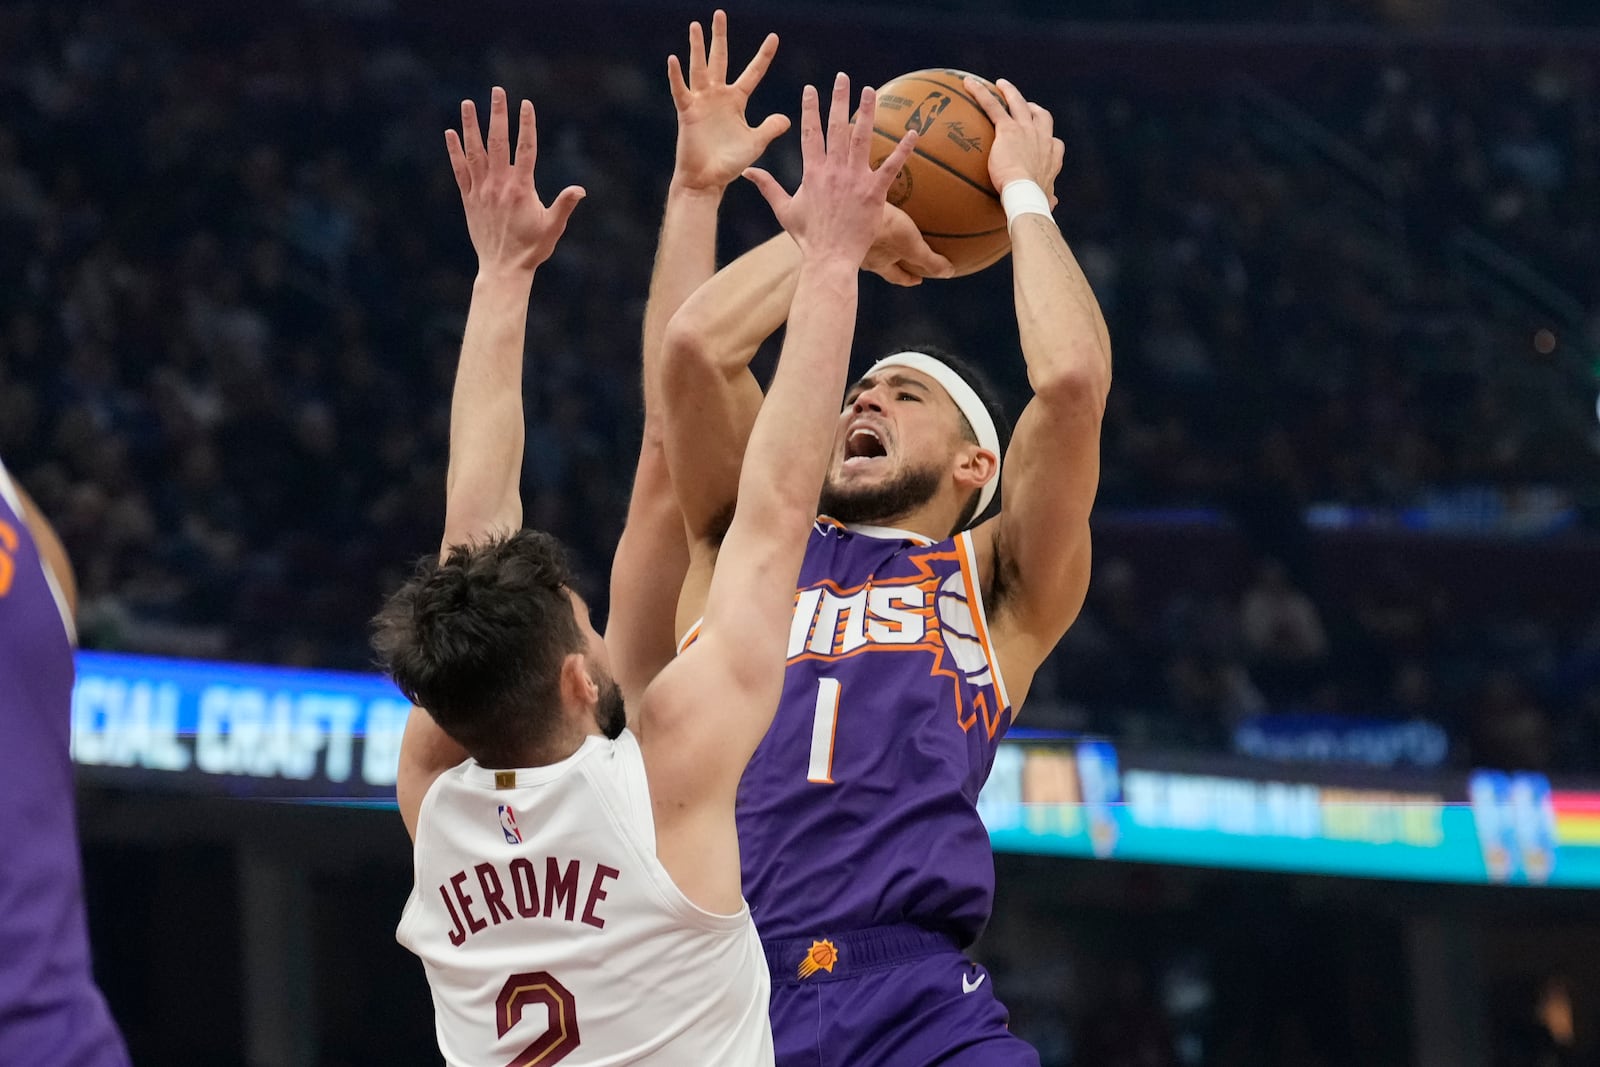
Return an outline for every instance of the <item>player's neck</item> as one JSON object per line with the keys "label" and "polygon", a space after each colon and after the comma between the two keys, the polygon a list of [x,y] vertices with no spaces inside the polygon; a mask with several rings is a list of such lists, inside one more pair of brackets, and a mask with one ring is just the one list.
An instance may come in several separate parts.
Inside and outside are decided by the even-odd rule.
{"label": "player's neck", "polygon": [[492,770],[509,770],[547,766],[562,762],[577,753],[590,736],[604,736],[590,711],[588,716],[590,728],[586,731],[573,720],[564,722],[557,735],[537,743],[496,750],[470,753],[475,761],[484,768]]}
{"label": "player's neck", "polygon": [[913,534],[935,544],[949,537],[957,515],[941,504],[931,502],[916,508],[893,515],[853,518],[845,524],[851,528],[871,532],[875,530],[888,532]]}

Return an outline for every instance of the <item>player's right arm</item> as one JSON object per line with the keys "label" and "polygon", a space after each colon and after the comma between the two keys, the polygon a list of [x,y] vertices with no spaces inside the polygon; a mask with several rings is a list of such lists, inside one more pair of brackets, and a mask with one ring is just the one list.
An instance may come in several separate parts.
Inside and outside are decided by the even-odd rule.
{"label": "player's right arm", "polygon": [[[478,264],[452,399],[445,527],[440,558],[454,546],[513,533],[522,527],[522,511],[519,488],[523,454],[522,366],[529,298],[536,270],[552,253],[584,191],[576,186],[565,189],[546,207],[534,189],[536,130],[532,103],[522,101],[516,156],[512,158],[505,90],[493,89],[487,144],[482,137],[475,106],[471,100],[462,103],[462,132],[446,131],[446,142]],[[403,821],[414,838],[421,800],[436,776],[465,759],[467,753],[444,733],[422,709],[413,708],[403,737],[397,779],[397,797]]]}
{"label": "player's right arm", "polygon": [[[761,344],[783,324],[794,301],[803,256],[792,235],[782,232],[727,265],[692,295],[674,318],[675,333],[694,342],[669,349],[663,361],[662,394],[679,417],[666,421],[667,451],[673,458],[673,484],[687,533],[691,560],[678,608],[677,633],[681,636],[701,615],[717,553],[733,511],[746,438],[763,394],[748,366]],[[907,214],[884,203],[863,267],[898,285],[918,285],[924,277],[949,277],[954,270],[947,260],[930,249]]]}
{"label": "player's right arm", "polygon": [[[795,584],[810,533],[844,387],[855,323],[859,272],[891,181],[915,141],[910,133],[876,172],[869,163],[875,95],[865,89],[855,124],[849,123],[849,83],[842,73],[836,78],[825,140],[815,90],[807,87],[802,110],[803,183],[791,199],[765,171],[750,172],[801,253],[786,338],[770,393],[754,425],[739,480],[737,508],[722,546],[698,640],[659,675],[645,698],[643,748],[651,785],[659,858],[680,888],[696,904],[725,914],[740,908],[740,865],[733,810],[737,784],[752,753],[771,723],[782,689]],[[699,342],[677,317],[669,327],[669,347],[680,350]],[[668,400],[668,417],[679,417]]]}

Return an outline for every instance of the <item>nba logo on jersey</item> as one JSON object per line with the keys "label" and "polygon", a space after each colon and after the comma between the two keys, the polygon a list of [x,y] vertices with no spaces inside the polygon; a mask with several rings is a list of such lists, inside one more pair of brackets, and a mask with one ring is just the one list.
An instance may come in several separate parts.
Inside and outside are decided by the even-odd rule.
{"label": "nba logo on jersey", "polygon": [[498,805],[499,820],[501,829],[508,844],[521,844],[523,840],[512,809],[506,805]]}

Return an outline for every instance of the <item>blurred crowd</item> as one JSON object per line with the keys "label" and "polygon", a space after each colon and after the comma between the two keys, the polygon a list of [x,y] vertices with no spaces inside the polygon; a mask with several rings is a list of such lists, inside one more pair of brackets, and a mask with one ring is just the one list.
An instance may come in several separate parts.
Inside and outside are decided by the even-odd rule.
{"label": "blurred crowd", "polygon": [[[1588,0],[1214,0],[1200,5],[1188,0],[1084,0],[1065,6],[1054,0],[990,0],[983,5],[984,18],[1009,17],[1043,21],[1155,21],[1224,25],[1238,23],[1279,26],[1352,27],[1517,26],[1565,26],[1593,24],[1595,12]],[[920,0],[917,7],[960,15],[974,10],[969,0]],[[904,0],[869,0],[869,5],[890,13],[905,7]]]}
{"label": "blurred crowd", "polygon": [[[499,84],[539,105],[541,187],[583,183],[590,194],[536,286],[528,337],[526,519],[571,544],[591,593],[599,595],[626,504],[640,420],[636,340],[674,131],[660,59],[683,35],[566,34],[556,47],[527,26],[466,45],[426,23],[291,8],[233,18],[152,6],[19,3],[0,13],[0,454],[57,523],[79,570],[87,647],[359,669],[367,668],[366,620],[411,560],[434,549],[441,529],[448,402],[473,265],[440,135],[465,97]],[[1317,503],[1396,511],[1442,493],[1545,494],[1594,526],[1596,470],[1592,385],[1573,373],[1574,355],[1600,348],[1600,292],[1588,267],[1597,244],[1593,53],[1454,59],[1352,49],[1313,79],[1267,89],[1220,73],[1176,89],[1137,54],[1111,72],[1077,73],[1069,61],[1019,83],[1050,108],[1069,147],[1058,215],[1108,314],[1118,368],[1104,439],[1102,515],[1182,512],[1236,532],[1243,562],[1150,577],[1189,543],[1183,522],[1138,552],[1103,533],[1089,606],[1036,685],[1029,725],[1095,730],[1155,744],[1225,746],[1239,721],[1288,709],[1437,720],[1453,731],[1457,760],[1592,771],[1600,749],[1600,613],[1557,612],[1531,600],[1476,613],[1407,574],[1353,597],[1326,568],[1305,515]],[[862,361],[896,343],[929,340],[981,358],[1016,404],[1024,396],[1006,264],[971,279],[902,292],[868,282],[857,354]],[[789,37],[757,106],[788,109],[800,83],[834,67],[821,43]],[[723,251],[731,256],[773,231],[769,212],[749,190],[734,190],[724,216]],[[1462,240],[1516,269],[1489,279],[1463,267]],[[792,182],[799,169],[792,136],[773,163]],[[995,70],[1005,42],[964,46]],[[753,44],[761,27],[735,25],[735,43]]]}

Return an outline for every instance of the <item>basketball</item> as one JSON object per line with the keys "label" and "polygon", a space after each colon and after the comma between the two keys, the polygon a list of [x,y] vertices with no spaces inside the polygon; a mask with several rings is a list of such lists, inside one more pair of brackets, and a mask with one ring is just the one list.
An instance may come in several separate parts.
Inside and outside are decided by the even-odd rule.
{"label": "basketball", "polygon": [[[994,125],[964,85],[965,71],[938,68],[917,71],[894,78],[878,89],[873,164],[880,164],[907,130],[918,130],[919,142],[891,188],[888,200],[911,216],[931,248],[951,261],[957,274],[970,274],[1000,260],[1010,249],[1005,213],[988,173],[989,150],[995,133]],[[997,98],[1001,95],[989,81],[978,78]]]}

